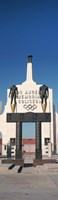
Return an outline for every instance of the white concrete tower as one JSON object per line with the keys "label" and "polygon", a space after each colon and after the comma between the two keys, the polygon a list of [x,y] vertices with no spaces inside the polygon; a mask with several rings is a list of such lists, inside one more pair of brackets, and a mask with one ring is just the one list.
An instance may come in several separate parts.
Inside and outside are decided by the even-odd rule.
{"label": "white concrete tower", "polygon": [[32,55],[31,55],[29,56],[28,57],[27,70],[27,72],[26,81],[31,82],[33,81],[32,74]]}

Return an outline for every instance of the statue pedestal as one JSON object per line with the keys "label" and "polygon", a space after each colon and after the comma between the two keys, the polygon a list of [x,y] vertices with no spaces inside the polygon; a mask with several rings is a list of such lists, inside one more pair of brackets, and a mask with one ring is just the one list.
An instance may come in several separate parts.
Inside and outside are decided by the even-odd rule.
{"label": "statue pedestal", "polygon": [[23,168],[24,164],[24,159],[12,159],[6,158],[8,159],[2,159],[2,164],[7,164],[10,163],[8,164],[21,165]]}
{"label": "statue pedestal", "polygon": [[42,165],[46,163],[56,163],[56,159],[34,159],[33,162],[33,166],[36,167],[38,165]]}

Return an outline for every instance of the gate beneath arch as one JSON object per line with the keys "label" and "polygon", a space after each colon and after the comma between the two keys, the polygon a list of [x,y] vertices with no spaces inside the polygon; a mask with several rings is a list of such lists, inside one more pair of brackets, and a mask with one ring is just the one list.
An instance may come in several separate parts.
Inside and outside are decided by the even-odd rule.
{"label": "gate beneath arch", "polygon": [[[41,123],[44,122],[51,122],[51,113],[38,113],[28,112],[26,113],[7,113],[7,119],[6,119],[9,124],[9,122],[14,123],[16,123],[16,152],[15,159],[10,159],[10,162],[16,164],[22,164],[22,165],[24,164],[24,160],[22,158],[22,123],[24,122],[28,123],[26,122],[35,122],[36,129],[35,130],[35,138],[36,142],[35,147],[35,158],[33,162],[34,162],[34,165],[36,162],[37,164],[40,159],[42,160],[42,149],[41,136],[42,138],[41,131]],[[9,162],[9,160],[6,161]]]}

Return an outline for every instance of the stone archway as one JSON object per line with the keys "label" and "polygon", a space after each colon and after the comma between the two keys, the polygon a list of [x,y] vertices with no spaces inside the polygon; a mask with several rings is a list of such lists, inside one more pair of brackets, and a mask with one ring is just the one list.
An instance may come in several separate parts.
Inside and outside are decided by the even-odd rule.
{"label": "stone archway", "polygon": [[16,156],[14,160],[11,159],[9,162],[7,159],[7,162],[15,163],[16,164],[20,164],[24,163],[23,159],[22,158],[22,122],[27,122],[25,123],[30,122],[35,122],[36,126],[35,137],[36,141],[35,156],[34,163],[38,163],[39,159],[42,159],[42,151],[41,136],[41,122],[50,122],[51,120],[51,113],[38,113],[29,112],[25,113],[7,113],[6,120],[9,124],[9,122],[14,123],[15,121],[16,125]]}

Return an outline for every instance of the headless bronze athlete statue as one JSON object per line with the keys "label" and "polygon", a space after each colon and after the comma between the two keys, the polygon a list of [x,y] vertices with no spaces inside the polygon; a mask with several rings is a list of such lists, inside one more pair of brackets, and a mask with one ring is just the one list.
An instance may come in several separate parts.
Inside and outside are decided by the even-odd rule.
{"label": "headless bronze athlete statue", "polygon": [[9,98],[11,95],[11,106],[12,112],[14,112],[16,105],[16,98],[18,95],[18,90],[16,86],[14,85],[10,87],[10,89]]}
{"label": "headless bronze athlete statue", "polygon": [[39,93],[40,95],[42,108],[44,112],[46,111],[47,103],[47,99],[49,95],[49,90],[47,86],[45,85],[41,86],[39,89]]}

